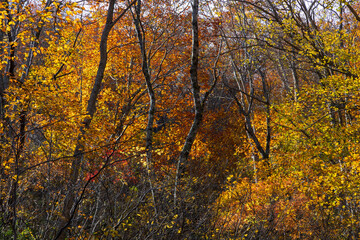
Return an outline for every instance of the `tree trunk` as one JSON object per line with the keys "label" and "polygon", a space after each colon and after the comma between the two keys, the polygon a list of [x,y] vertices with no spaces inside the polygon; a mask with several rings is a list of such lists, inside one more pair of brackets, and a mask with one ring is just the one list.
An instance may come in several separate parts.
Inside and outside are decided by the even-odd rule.
{"label": "tree trunk", "polygon": [[72,220],[76,214],[77,207],[76,194],[76,185],[77,187],[81,163],[84,156],[84,147],[81,141],[90,125],[96,110],[97,99],[100,92],[106,66],[108,53],[107,50],[107,42],[110,31],[114,25],[136,1],[131,2],[127,8],[113,21],[114,7],[117,0],[110,0],[107,15],[106,22],[102,34],[100,44],[100,60],[95,80],[90,97],[88,101],[87,110],[87,116],[82,125],[75,150],[73,156],[74,159],[72,163],[70,178],[68,186],[68,193],[65,198],[62,214],[62,218],[58,226],[58,231],[55,239],[65,239],[67,234],[67,229],[71,224]]}
{"label": "tree trunk", "polygon": [[156,99],[155,94],[151,80],[151,77],[149,68],[149,64],[146,52],[146,47],[145,34],[142,28],[140,17],[141,13],[141,0],[137,0],[137,4],[135,8],[135,13],[134,22],[141,52],[142,70],[145,80],[149,97],[148,121],[146,131],[146,162],[147,172],[149,180],[154,208],[155,215],[157,214],[157,210],[156,206],[155,195],[152,182],[154,173],[153,173],[151,165],[152,165],[153,138],[154,127],[154,123],[156,107]]}
{"label": "tree trunk", "polygon": [[177,194],[177,188],[179,180],[185,170],[190,152],[193,144],[195,140],[199,127],[203,117],[203,113],[204,107],[201,101],[200,96],[200,87],[198,83],[198,74],[199,52],[199,44],[198,21],[199,0],[193,0],[192,11],[192,53],[191,62],[190,75],[192,87],[194,106],[195,110],[195,114],[192,125],[189,132],[187,136],[178,160],[177,165],[177,169],[175,179],[174,200],[174,204],[176,204]]}

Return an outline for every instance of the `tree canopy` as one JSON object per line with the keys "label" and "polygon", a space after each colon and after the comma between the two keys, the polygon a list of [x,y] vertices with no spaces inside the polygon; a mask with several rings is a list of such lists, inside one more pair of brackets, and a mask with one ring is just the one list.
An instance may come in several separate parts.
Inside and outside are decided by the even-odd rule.
{"label": "tree canopy", "polygon": [[350,0],[235,0],[231,1],[179,0],[41,0],[1,0],[0,8],[0,239],[284,239],[358,239],[360,235],[360,118],[360,2]]}

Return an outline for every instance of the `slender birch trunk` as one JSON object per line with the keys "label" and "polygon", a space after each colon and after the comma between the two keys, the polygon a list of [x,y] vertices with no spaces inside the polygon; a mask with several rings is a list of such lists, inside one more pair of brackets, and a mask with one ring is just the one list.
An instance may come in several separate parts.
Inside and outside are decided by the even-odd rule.
{"label": "slender birch trunk", "polygon": [[134,22],[141,52],[142,70],[145,80],[149,97],[148,121],[146,131],[146,165],[149,182],[151,190],[152,197],[154,208],[155,215],[157,214],[157,210],[154,191],[153,186],[153,176],[154,174],[152,170],[152,161],[153,141],[154,123],[156,107],[156,99],[155,94],[151,80],[151,76],[150,71],[149,64],[146,51],[146,45],[145,34],[142,27],[140,18],[141,16],[141,0],[137,0],[137,3],[135,7],[135,11]]}

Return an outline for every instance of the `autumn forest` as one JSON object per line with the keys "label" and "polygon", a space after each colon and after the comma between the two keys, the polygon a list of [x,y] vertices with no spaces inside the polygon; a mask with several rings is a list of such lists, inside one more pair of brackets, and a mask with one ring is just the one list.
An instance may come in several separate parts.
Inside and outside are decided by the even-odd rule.
{"label": "autumn forest", "polygon": [[360,239],[360,1],[353,0],[0,0],[0,240],[133,239],[143,240],[198,239]]}

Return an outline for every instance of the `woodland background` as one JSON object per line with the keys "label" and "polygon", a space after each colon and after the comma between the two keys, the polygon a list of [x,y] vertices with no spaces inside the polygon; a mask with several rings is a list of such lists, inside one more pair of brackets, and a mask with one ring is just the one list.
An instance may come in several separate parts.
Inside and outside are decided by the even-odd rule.
{"label": "woodland background", "polygon": [[107,0],[0,0],[0,239],[276,239],[358,239],[360,232],[360,133],[360,68],[360,2],[351,0]]}

